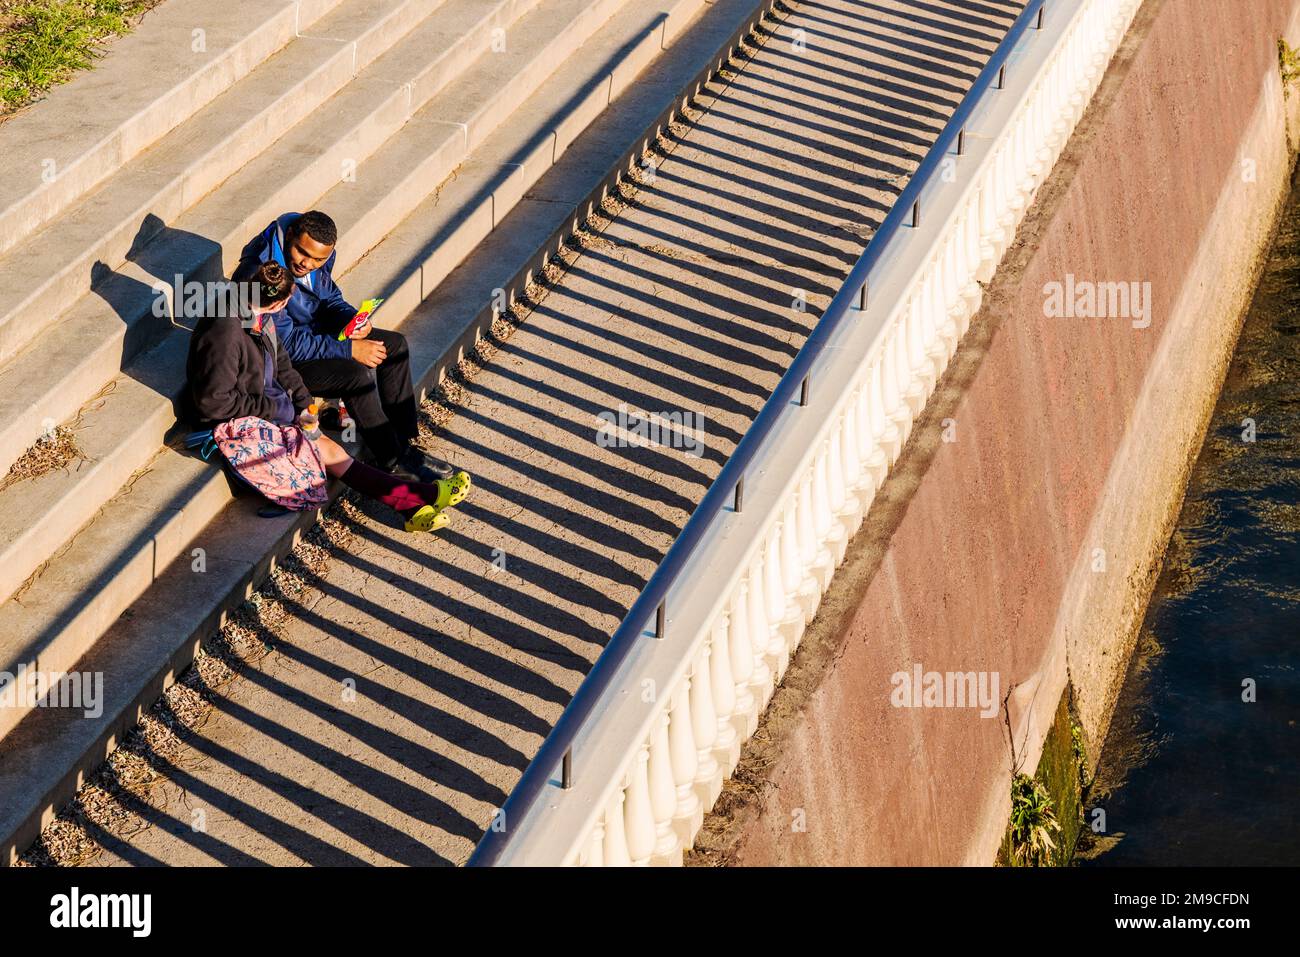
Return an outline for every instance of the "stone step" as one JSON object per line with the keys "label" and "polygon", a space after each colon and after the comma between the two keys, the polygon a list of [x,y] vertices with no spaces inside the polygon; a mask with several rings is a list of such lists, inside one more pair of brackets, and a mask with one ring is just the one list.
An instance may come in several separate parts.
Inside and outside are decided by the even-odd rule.
{"label": "stone step", "polygon": [[0,140],[14,148],[0,148],[0,254],[13,247],[26,237],[295,39],[299,31],[312,29],[341,0],[230,0],[216,5],[207,0],[172,0],[147,15],[137,30],[115,42],[95,67],[45,95],[40,105],[5,122]]}
{"label": "stone step", "polygon": [[[399,47],[408,60],[412,51],[454,70],[469,65],[488,43],[490,29],[538,0],[345,0],[306,35],[299,37],[26,239],[0,258],[0,362],[11,356],[86,293],[107,267],[113,270],[147,245],[166,222],[170,223],[306,117],[311,116],[383,54]],[[407,72],[390,72],[389,80],[395,93],[427,72],[413,65]],[[429,41],[443,39],[442,55],[429,56]]]}
{"label": "stone step", "polygon": [[[180,394],[188,333],[181,329],[166,332],[162,343],[130,364],[127,372],[112,379],[110,392],[82,414],[78,432],[86,458],[72,469],[53,472],[0,493],[0,602],[7,598],[93,515],[103,502],[155,451],[175,419],[171,399]],[[421,179],[435,183],[456,163],[444,161],[439,150],[428,156],[420,155],[428,145],[417,120],[403,129],[399,144],[376,157],[379,169],[369,170],[357,181],[371,185],[368,191],[353,183],[341,184],[339,222],[351,242],[353,224],[373,229],[375,242],[404,216]],[[544,166],[530,165],[528,184],[551,163],[553,134],[519,123],[512,126],[460,181],[459,197],[470,184],[490,183],[490,172],[520,151],[520,141],[541,140],[547,145]],[[644,57],[648,48],[657,53],[661,40],[644,20],[659,20],[653,12],[626,12],[594,47],[598,52]],[[546,106],[572,86],[583,90],[585,63],[579,61],[560,73],[538,105]],[[441,260],[448,271],[466,251],[464,244],[443,244]],[[437,224],[460,209],[450,198],[430,221]],[[585,85],[606,92],[608,78],[588,78]],[[460,128],[441,122],[440,131],[461,136]],[[594,115],[589,104],[580,115],[584,125]],[[74,328],[63,340],[86,341]],[[530,116],[552,116],[530,104]],[[572,128],[577,120],[567,115],[561,122]],[[525,186],[517,172],[506,179]],[[580,109],[591,100],[588,96],[575,105]],[[377,194],[375,187],[381,184],[388,196]],[[506,202],[498,196],[496,206],[504,210]],[[489,214],[482,234],[492,226]]]}
{"label": "stone step", "polygon": [[[171,499],[144,498],[170,467],[183,474],[160,485],[166,497],[176,488],[188,488],[195,502],[185,505],[186,516],[207,521],[225,501],[226,481],[212,469],[202,485],[195,485],[186,456],[173,453],[157,457],[158,447],[175,418],[171,399],[182,385],[188,331],[177,328],[130,366],[95,407],[82,411],[80,431],[89,461],[0,491],[0,542],[0,599],[7,598],[69,540],[73,549],[106,520],[122,512],[113,536],[140,554],[121,552],[109,588],[97,584],[104,573],[78,558],[77,566],[97,595],[85,613],[67,618],[25,614],[51,572],[44,570],[17,600],[0,606],[0,670],[12,670],[23,661],[46,659],[58,663],[77,657],[93,643],[104,617],[125,608],[148,583],[147,571],[172,559],[167,544],[146,533],[155,517],[173,507]],[[384,324],[398,326],[420,299],[411,295],[410,276],[419,274],[418,288],[434,289],[554,162],[555,129],[563,127],[567,140],[608,105],[611,69],[621,62],[645,64],[662,47],[665,9],[682,8],[694,0],[654,0],[649,5],[625,8],[583,49],[600,71],[592,78],[586,54],[563,65],[476,152],[434,206],[413,218],[403,236],[432,255],[415,261],[380,244],[366,269],[352,270],[339,278],[349,287],[354,271],[361,282],[377,282],[376,293],[400,292],[384,312]],[[384,153],[383,162],[394,166],[366,173],[364,182],[405,190],[399,170],[418,176],[418,157],[394,150]],[[371,199],[343,209],[340,224],[346,242],[352,214],[372,215]],[[117,495],[121,483],[152,459],[151,480],[137,494],[138,478]],[[43,608],[71,591],[70,584],[55,575],[53,597],[36,603]],[[470,230],[455,228],[461,222],[478,224]],[[152,563],[140,563],[147,550]],[[112,498],[105,515],[99,509]]]}
{"label": "stone step", "polygon": [[[414,103],[409,89],[393,88],[389,79],[365,72],[322,109],[287,133],[274,149],[255,158],[176,221],[179,229],[223,237],[221,271],[228,275],[237,263],[243,242],[264,228],[278,213],[323,203],[327,193],[342,182],[377,200],[382,196],[417,199],[431,192],[570,56],[587,57],[581,47],[627,0],[544,0],[513,24],[503,52],[486,51],[425,103]],[[370,173],[369,158],[379,158],[403,137],[439,159],[422,170],[420,193],[392,191],[390,183]],[[343,270],[367,251],[349,239],[340,249],[335,271]]]}
{"label": "stone step", "polygon": [[[662,48],[664,23],[661,9],[679,4],[623,9],[591,43],[588,52],[614,68],[588,77],[586,61],[566,65],[527,101],[524,117],[488,139],[428,207],[414,217],[419,259],[412,260],[409,248],[395,244],[376,254],[356,278],[386,292],[385,322],[408,312],[482,240],[554,161],[557,143],[564,145],[606,107],[614,69],[630,76],[631,68],[643,66]],[[0,492],[0,602],[6,598],[96,512],[102,502],[154,451],[175,420],[172,401],[182,385],[187,331],[171,329],[160,344],[131,363],[126,373],[114,377],[109,393],[81,413],[78,431],[87,460]],[[438,172],[439,154],[421,155],[428,146],[416,119],[404,129],[398,141],[372,160],[357,183],[340,184],[326,196],[323,205],[335,212],[347,241],[365,249],[379,241],[406,213],[420,181]],[[358,187],[361,182],[385,185],[386,197]],[[74,328],[66,339],[86,341]],[[382,263],[385,272],[376,275],[375,265]],[[404,197],[390,209],[392,196]],[[351,285],[351,271],[340,279]],[[458,129],[441,123],[442,132]]]}
{"label": "stone step", "polygon": [[[169,565],[155,559],[155,579],[75,663],[76,670],[103,674],[103,712],[92,718],[71,709],[38,708],[27,713],[0,741],[0,791],[9,798],[0,809],[0,863],[10,863],[35,837],[178,673],[189,664],[199,644],[221,626],[225,611],[239,604],[317,516],[312,512],[276,519],[257,519],[253,500],[228,500],[208,525],[178,546],[182,533],[157,537],[177,552]],[[582,216],[667,124],[684,99],[698,89],[773,0],[714,0],[675,45],[659,59],[567,149],[483,243],[400,325],[412,341],[416,377],[424,387],[435,384],[464,341],[472,342],[491,313],[481,307],[491,289],[521,290]],[[348,281],[364,279],[383,289],[385,276],[399,276],[397,250],[419,253],[432,233],[418,234],[418,216],[411,217],[350,272]],[[192,489],[195,476],[213,477],[213,466],[166,451],[154,460],[155,470],[176,472],[169,484],[154,476],[144,490]],[[195,518],[196,500],[171,498],[168,502],[182,510],[171,527]],[[195,572],[193,549],[203,548],[204,572]],[[685,20],[691,6],[681,2],[671,11]],[[56,560],[66,573],[70,565],[65,555]]]}
{"label": "stone step", "polygon": [[293,546],[291,524],[304,522],[304,515],[267,520],[242,511],[252,505],[240,499],[223,512],[241,537],[208,538],[202,574],[194,573],[194,559],[180,559],[160,571],[152,586],[136,600],[127,613],[111,623],[88,653],[75,666],[102,677],[103,700],[98,714],[70,708],[38,708],[0,740],[0,784],[7,798],[0,805],[0,865],[11,864],[88,776],[192,659],[200,641],[220,630],[225,610],[238,605],[267,573],[272,560]]}
{"label": "stone step", "polygon": [[[39,336],[0,368],[0,470],[5,470],[51,425],[73,416],[82,403],[121,371],[137,352],[155,342],[171,325],[156,311],[161,304],[154,287],[173,288],[176,276],[203,281],[221,278],[223,269],[232,267],[244,242],[282,211],[307,208],[339,180],[343,160],[361,161],[404,125],[417,91],[438,101],[427,105],[451,117],[476,109],[484,122],[499,122],[529,90],[507,82],[512,65],[537,82],[536,63],[558,64],[591,32],[593,14],[626,0],[604,0],[583,10],[580,0],[518,0],[447,0],[447,6],[359,75],[325,105],[308,115],[276,143],[276,157],[259,156],[171,224],[147,216],[150,240],[117,270],[100,269],[92,290],[59,316],[59,336]],[[437,177],[409,196],[413,204],[430,191],[465,157],[463,142],[439,155],[440,166],[428,173]],[[487,53],[493,30],[512,23],[519,55],[497,56]],[[571,28],[552,38],[545,17],[568,16],[581,11]],[[512,20],[516,9],[532,10],[532,19]],[[455,127],[443,126],[442,133],[454,141]]]}
{"label": "stone step", "polygon": [[15,484],[0,492],[0,603],[8,599],[26,580],[70,541],[127,482],[140,466],[158,453],[160,438],[176,421],[171,402],[163,398],[163,376],[184,368],[186,342],[180,335],[168,339],[132,369],[132,374],[116,377],[102,396],[88,405],[76,428],[78,446],[84,457],[63,468]]}

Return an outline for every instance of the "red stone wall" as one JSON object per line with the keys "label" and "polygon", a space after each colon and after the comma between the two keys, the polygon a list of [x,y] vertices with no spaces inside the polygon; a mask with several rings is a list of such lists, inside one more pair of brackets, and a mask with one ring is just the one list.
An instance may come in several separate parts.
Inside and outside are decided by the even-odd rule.
{"label": "red stone wall", "polygon": [[[1010,253],[977,320],[996,330],[954,413],[957,441],[939,445],[873,573],[852,586],[856,604],[841,645],[784,738],[760,812],[737,820],[736,862],[743,864],[991,864],[1009,812],[1010,724],[1024,768],[1031,771],[1070,671],[1090,743],[1102,740],[1146,597],[1224,371],[1290,169],[1286,124],[1300,91],[1283,101],[1276,46],[1280,34],[1296,45],[1300,0],[1151,0],[1142,8],[1091,109],[1040,197],[1033,242]],[[995,672],[1003,695],[1016,686],[1007,718],[981,719],[974,710],[891,707],[891,675],[919,663],[927,670]],[[1126,319],[1047,318],[1042,287],[1069,274],[1086,280],[1151,282],[1152,325],[1138,330]],[[1105,572],[1093,570],[1096,548],[1105,550]]]}

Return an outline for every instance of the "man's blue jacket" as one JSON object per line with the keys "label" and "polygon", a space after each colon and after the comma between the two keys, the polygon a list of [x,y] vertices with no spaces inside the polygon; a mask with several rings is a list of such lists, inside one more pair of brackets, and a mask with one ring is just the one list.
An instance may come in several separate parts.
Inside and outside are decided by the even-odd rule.
{"label": "man's blue jacket", "polygon": [[[352,357],[351,340],[337,341],[338,334],[357,311],[343,297],[331,276],[337,253],[332,253],[327,261],[309,274],[312,290],[297,282],[289,304],[274,317],[279,341],[294,364],[317,359]],[[284,246],[285,236],[301,213],[286,213],[279,217],[244,247],[232,278],[236,281],[249,280],[262,263],[273,260],[289,268]]]}

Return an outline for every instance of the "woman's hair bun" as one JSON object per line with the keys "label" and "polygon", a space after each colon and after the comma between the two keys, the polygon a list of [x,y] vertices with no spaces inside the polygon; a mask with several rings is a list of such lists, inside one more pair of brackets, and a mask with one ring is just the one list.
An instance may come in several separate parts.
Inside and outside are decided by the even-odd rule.
{"label": "woman's hair bun", "polygon": [[276,261],[269,261],[260,265],[253,278],[258,287],[259,301],[263,306],[276,304],[292,295],[293,282],[287,269]]}

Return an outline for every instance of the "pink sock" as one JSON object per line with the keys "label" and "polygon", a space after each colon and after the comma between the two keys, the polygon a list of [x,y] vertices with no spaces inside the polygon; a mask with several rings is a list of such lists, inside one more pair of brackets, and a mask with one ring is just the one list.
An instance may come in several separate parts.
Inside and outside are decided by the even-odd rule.
{"label": "pink sock", "polygon": [[355,460],[340,479],[346,484],[367,496],[386,504],[407,516],[425,505],[436,505],[439,490],[436,486],[424,483],[411,483]]}

